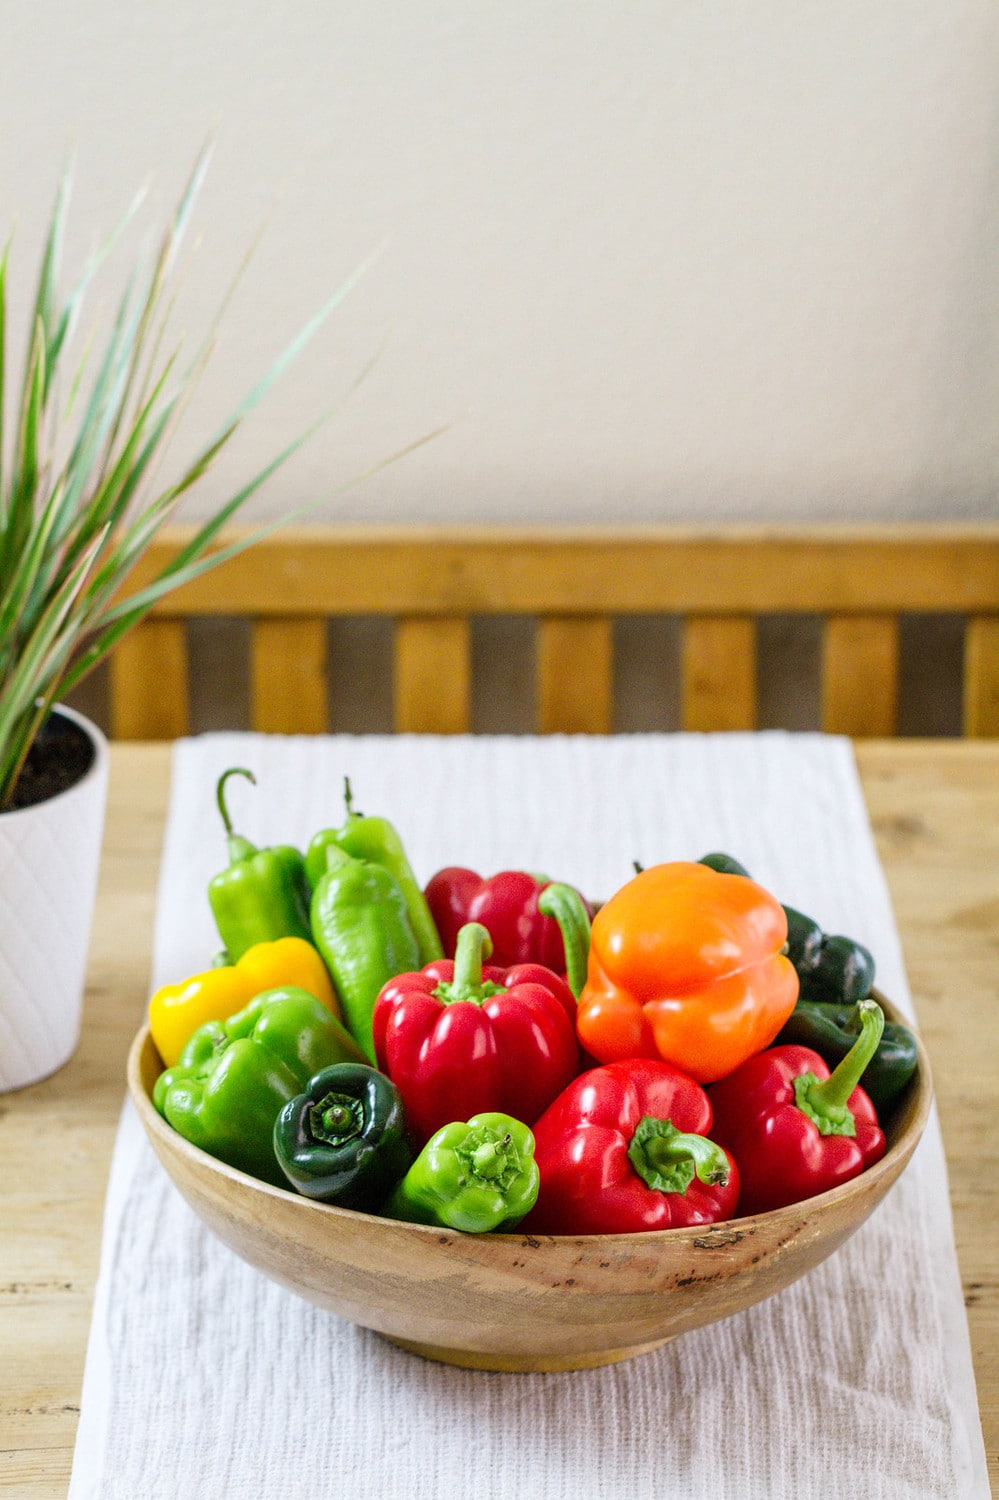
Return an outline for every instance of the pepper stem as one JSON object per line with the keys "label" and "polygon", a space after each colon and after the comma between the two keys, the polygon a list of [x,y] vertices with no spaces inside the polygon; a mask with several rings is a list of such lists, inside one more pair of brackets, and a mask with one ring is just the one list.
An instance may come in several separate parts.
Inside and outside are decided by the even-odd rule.
{"label": "pepper stem", "polygon": [[493,946],[490,934],[483,924],[472,922],[463,925],[459,931],[456,944],[454,975],[452,985],[456,993],[478,989],[481,985],[483,961],[491,955]]}
{"label": "pepper stem", "polygon": [[695,1176],[706,1185],[726,1185],[729,1175],[728,1160],[722,1148],[704,1136],[680,1131],[668,1120],[645,1115],[636,1127],[628,1149],[628,1158],[637,1173],[648,1186],[661,1192],[685,1194]]}
{"label": "pepper stem", "polygon": [[482,923],[470,922],[461,926],[457,938],[452,981],[442,981],[435,986],[432,994],[446,1004],[464,1000],[480,1004],[486,999],[505,992],[502,985],[482,980],[483,961],[493,952],[492,938]]}
{"label": "pepper stem", "polygon": [[556,920],[562,933],[565,954],[567,981],[574,996],[578,1000],[586,980],[590,942],[590,918],[585,903],[577,890],[570,886],[556,882],[546,886],[538,898],[538,908],[541,913]]}
{"label": "pepper stem", "polygon": [[229,778],[234,775],[240,775],[247,778],[252,784],[256,785],[256,779],[252,771],[243,767],[233,767],[226,770],[219,778],[216,791],[217,806],[221,815],[226,835],[230,862],[234,864],[256,853],[256,846],[242,836],[235,833],[228,810],[225,794],[225,786]]}
{"label": "pepper stem", "polygon": [[878,1003],[868,998],[858,1001],[857,1011],[861,1029],[857,1040],[826,1080],[820,1081],[814,1073],[805,1073],[794,1080],[795,1103],[815,1123],[821,1134],[855,1136],[855,1119],[848,1106],[848,1101],[877,1049],[884,1029],[884,1015]]}

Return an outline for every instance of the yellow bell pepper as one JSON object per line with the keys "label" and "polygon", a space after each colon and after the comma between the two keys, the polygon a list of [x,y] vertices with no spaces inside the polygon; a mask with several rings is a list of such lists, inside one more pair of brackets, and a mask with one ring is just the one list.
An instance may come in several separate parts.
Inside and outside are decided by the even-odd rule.
{"label": "yellow bell pepper", "polygon": [[293,986],[310,992],[341,1020],[338,1001],[324,961],[316,949],[303,939],[291,936],[251,946],[236,963],[199,972],[182,982],[161,987],[149,999],[149,1030],[166,1067],[176,1065],[185,1044],[196,1029],[208,1021],[225,1021],[265,990]]}

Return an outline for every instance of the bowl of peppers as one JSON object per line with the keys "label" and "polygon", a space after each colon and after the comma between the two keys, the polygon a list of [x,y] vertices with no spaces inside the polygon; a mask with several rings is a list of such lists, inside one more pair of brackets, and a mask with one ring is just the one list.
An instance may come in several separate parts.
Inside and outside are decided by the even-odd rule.
{"label": "bowl of peppers", "polygon": [[596,909],[571,886],[512,869],[489,877],[451,866],[420,886],[393,825],[355,811],[347,784],[345,821],[316,834],[307,849],[258,849],[232,830],[225,792],[233,767],[216,787],[230,857],[207,891],[224,951],[209,968],[158,989],[129,1055],[128,1084],[154,1151],[197,1215],[237,1254],[299,1295],[420,1355],[468,1367],[526,1371],[586,1368],[637,1355],[779,1292],[835,1251],[873,1211],[906,1166],[928,1118],[933,1089],[923,1044],[874,983],[874,958],[864,946],[783,905],[727,853],[649,866]]}

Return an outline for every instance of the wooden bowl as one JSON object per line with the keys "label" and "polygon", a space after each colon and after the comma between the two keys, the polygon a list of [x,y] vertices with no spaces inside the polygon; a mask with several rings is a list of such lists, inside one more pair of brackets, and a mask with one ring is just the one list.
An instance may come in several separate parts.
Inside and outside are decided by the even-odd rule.
{"label": "wooden bowl", "polygon": [[[177,1187],[204,1223],[239,1256],[302,1297],[425,1357],[467,1367],[509,1371],[571,1370],[602,1365],[650,1351],[679,1334],[722,1319],[779,1292],[835,1251],[867,1218],[902,1172],[925,1126],[933,1094],[929,1066],[921,1043],[916,1073],[885,1125],[889,1149],[879,1162],[847,1184],[787,1208],[706,1227],[603,1236],[474,1235],[403,1223],[316,1202],[249,1177],[194,1147],[172,1129],[151,1105],[152,1088],[163,1064],[145,1027],[133,1042],[128,1063],[128,1085],[151,1144]],[[879,995],[887,1019],[904,1019]]]}

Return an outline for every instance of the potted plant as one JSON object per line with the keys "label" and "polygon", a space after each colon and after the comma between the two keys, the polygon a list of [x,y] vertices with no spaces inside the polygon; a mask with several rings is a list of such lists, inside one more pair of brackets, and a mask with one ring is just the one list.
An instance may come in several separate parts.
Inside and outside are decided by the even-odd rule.
{"label": "potted plant", "polygon": [[66,385],[59,381],[85,291],[127,219],[90,262],[65,301],[57,288],[59,253],[68,195],[68,175],[60,187],[41,260],[26,356],[17,390],[7,381],[3,358],[8,254],[0,254],[0,1093],[44,1078],[68,1060],[77,1042],[102,835],[108,752],[98,728],[59,702],[165,594],[248,546],[273,524],[235,542],[217,542],[221,529],[309,434],[304,432],[214,510],[182,551],[148,587],[127,593],[128,576],[152,540],[276,379],[356,279],[356,272],[292,341],[213,438],[164,482],[157,466],[205,367],[214,328],[186,366],[170,343],[168,306],[182,238],[207,164],[203,151],[151,262],[135,268],[107,334]]}

